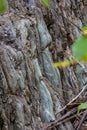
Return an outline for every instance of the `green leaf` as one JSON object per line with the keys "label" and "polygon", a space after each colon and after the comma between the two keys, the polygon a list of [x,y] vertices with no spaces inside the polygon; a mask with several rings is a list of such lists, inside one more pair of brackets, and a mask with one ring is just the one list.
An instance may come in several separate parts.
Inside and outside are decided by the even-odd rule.
{"label": "green leaf", "polygon": [[4,13],[7,9],[8,8],[8,4],[7,0],[0,0],[0,15]]}
{"label": "green leaf", "polygon": [[82,29],[83,35],[87,37],[87,26],[84,26]]}
{"label": "green leaf", "polygon": [[74,57],[78,60],[80,60],[87,61],[87,37],[85,36],[81,36],[81,37],[77,39],[74,43],[71,48],[72,48],[72,50]]}
{"label": "green leaf", "polygon": [[81,30],[84,31],[82,32],[87,31],[87,26],[84,26],[84,28],[83,26]]}
{"label": "green leaf", "polygon": [[50,5],[49,0],[41,0],[42,3],[45,7],[50,8]]}
{"label": "green leaf", "polygon": [[78,111],[79,113],[81,109],[82,110],[87,109],[87,102],[83,103],[78,106]]}

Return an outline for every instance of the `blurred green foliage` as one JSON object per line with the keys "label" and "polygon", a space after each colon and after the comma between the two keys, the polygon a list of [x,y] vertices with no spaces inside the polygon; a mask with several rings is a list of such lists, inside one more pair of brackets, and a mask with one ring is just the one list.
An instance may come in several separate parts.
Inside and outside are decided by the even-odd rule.
{"label": "blurred green foliage", "polygon": [[50,5],[49,0],[41,0],[41,2],[45,7],[50,8]]}
{"label": "blurred green foliage", "polygon": [[0,16],[2,14],[7,10],[8,6],[8,1],[6,0],[0,0]]}

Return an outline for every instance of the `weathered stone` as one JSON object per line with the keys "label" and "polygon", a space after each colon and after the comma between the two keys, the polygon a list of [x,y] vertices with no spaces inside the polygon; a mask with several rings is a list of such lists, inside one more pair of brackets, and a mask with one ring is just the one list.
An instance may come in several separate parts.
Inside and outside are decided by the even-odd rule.
{"label": "weathered stone", "polygon": [[50,93],[47,88],[44,82],[42,80],[39,84],[39,89],[41,101],[41,111],[40,109],[41,117],[43,122],[49,122],[55,119],[53,111],[53,104]]}
{"label": "weathered stone", "polygon": [[46,84],[44,83],[40,68],[38,62],[38,61],[36,58],[33,63],[34,63],[35,73],[36,78],[37,82],[40,95],[41,103],[41,110],[40,111],[43,122],[45,121],[46,122],[50,122],[50,120],[54,120],[53,105],[52,99],[49,91],[47,88]]}
{"label": "weathered stone", "polygon": [[24,118],[23,105],[21,101],[17,99],[16,102],[16,114],[15,127],[16,130],[26,130],[24,124],[25,126],[24,122]]}
{"label": "weathered stone", "polygon": [[50,44],[52,41],[52,39],[47,29],[45,22],[44,22],[42,14],[40,9],[38,9],[37,12],[37,27],[39,32],[41,43],[41,49],[45,49],[49,44],[50,46]]}
{"label": "weathered stone", "polygon": [[51,83],[53,86],[55,90],[59,92],[61,90],[59,89],[63,89],[62,88],[60,77],[59,70],[54,68],[53,63],[50,52],[49,51],[47,47],[43,52],[43,63],[45,74],[47,78]]}
{"label": "weathered stone", "polygon": [[[40,0],[9,0],[9,9],[4,15],[0,16],[0,130],[41,130],[41,127],[43,127],[44,123],[50,122],[50,121],[55,119],[55,113],[59,112],[63,106],[67,103],[67,99],[70,100],[74,97],[79,93],[79,89],[87,82],[86,73],[86,65],[85,69],[81,66],[78,65],[73,67],[62,68],[58,69],[59,68],[54,68],[52,58],[56,61],[62,61],[65,59],[70,59],[72,55],[68,52],[67,48],[69,49],[70,46],[81,33],[76,25],[80,28],[85,25],[87,25],[87,9],[85,3],[81,0],[78,1],[74,0],[64,0],[58,1],[54,0],[50,0],[51,7],[49,10],[42,6],[41,5]],[[74,129],[70,121],[62,124],[57,127],[57,129],[62,130],[67,130]],[[48,47],[52,44],[52,48],[51,46],[50,52]]]}

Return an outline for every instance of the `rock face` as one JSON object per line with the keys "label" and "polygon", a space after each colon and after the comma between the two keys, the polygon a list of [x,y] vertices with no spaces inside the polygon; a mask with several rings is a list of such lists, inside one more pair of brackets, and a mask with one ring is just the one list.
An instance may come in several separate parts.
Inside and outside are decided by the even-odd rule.
{"label": "rock face", "polygon": [[[56,118],[55,113],[59,112],[62,106],[65,104],[77,94],[82,87],[87,81],[86,74],[86,65],[79,65],[71,67],[64,68],[59,70],[59,69],[53,67],[53,60],[56,61],[66,59],[70,59],[71,55],[66,53],[70,46],[73,42],[75,38],[81,35],[77,27],[72,24],[72,22],[80,27],[87,25],[87,13],[86,3],[84,2],[72,0],[62,0],[58,2],[55,0],[50,1],[52,7],[49,11],[43,7],[38,0],[37,1],[31,0],[25,1],[21,0],[9,0],[9,10],[2,16],[0,16],[0,130],[40,130],[44,123],[50,122]],[[69,121],[64,124],[59,126],[58,130],[73,130],[73,126]]]}

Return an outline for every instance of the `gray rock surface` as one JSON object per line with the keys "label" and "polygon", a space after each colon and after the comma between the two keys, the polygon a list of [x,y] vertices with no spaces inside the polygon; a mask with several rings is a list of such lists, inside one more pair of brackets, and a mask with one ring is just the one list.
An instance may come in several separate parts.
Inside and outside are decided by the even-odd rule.
{"label": "gray rock surface", "polygon": [[[76,37],[80,36],[81,34],[77,27],[70,23],[70,20],[75,24],[80,27],[87,24],[87,20],[86,18],[87,14],[86,7],[82,1],[78,2],[70,0],[57,1],[51,0],[50,1],[52,7],[50,10],[44,8],[38,0],[34,1],[28,0],[29,1],[19,0],[9,0],[9,9],[4,15],[0,16],[0,130],[40,130],[47,123],[57,118],[55,114],[60,111],[62,107],[74,97],[78,94],[83,85],[87,83],[86,72],[86,65],[83,67],[78,65],[65,68],[54,68],[53,61],[61,61],[65,59],[71,59],[71,53],[67,54],[69,48],[71,44],[72,44]],[[72,123],[69,121],[58,126],[57,130],[67,130],[74,129]]]}

